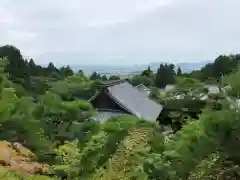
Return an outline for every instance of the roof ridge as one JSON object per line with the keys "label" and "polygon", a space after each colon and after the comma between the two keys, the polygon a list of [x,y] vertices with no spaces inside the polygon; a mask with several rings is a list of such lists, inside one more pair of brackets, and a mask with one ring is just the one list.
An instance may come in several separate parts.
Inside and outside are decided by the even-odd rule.
{"label": "roof ridge", "polygon": [[132,115],[136,115],[134,111],[133,111],[125,104],[117,97],[112,94],[111,92],[106,92],[109,93],[107,94],[111,96],[110,97],[114,99],[118,105],[127,110],[128,112],[134,114]]}
{"label": "roof ridge", "polygon": [[142,86],[148,88],[149,89],[147,86],[142,83],[140,84],[139,84],[133,87],[138,87]]}

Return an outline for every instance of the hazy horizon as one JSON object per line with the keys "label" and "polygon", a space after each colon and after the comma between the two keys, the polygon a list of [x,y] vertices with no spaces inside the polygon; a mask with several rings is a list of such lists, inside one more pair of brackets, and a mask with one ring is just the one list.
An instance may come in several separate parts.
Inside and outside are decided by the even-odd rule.
{"label": "hazy horizon", "polygon": [[[76,67],[80,66],[92,68],[90,67],[111,67],[115,68],[120,67],[130,67],[134,66],[139,67],[146,67],[150,65],[156,64],[160,65],[161,63],[165,64],[166,63],[171,63],[175,65],[182,64],[192,65],[197,64],[206,64],[210,62],[213,62],[213,60],[205,60],[207,61],[202,60],[204,61],[194,62],[188,62],[184,61],[180,62],[164,61],[156,61],[143,63],[129,64],[123,64],[113,63],[115,64],[108,63],[104,64],[104,63],[95,64],[89,63],[77,63],[79,62],[73,63],[67,63],[69,62],[63,63],[59,63],[55,61],[54,65],[58,67],[70,65],[70,66],[75,67],[76,65]],[[37,62],[37,64],[45,66],[47,66],[51,61],[45,63]]]}
{"label": "hazy horizon", "polygon": [[211,61],[221,54],[234,54],[240,52],[240,23],[237,19],[240,15],[239,9],[240,5],[240,0],[200,0],[105,0],[78,0],[62,1],[64,0],[39,1],[21,0],[23,1],[5,0],[1,0],[0,5],[0,19],[1,45],[11,44],[20,49],[24,56],[31,57],[39,64],[47,64],[50,60],[55,64],[106,65],[112,65],[116,66],[121,65],[148,64],[154,62],[170,62],[174,63],[185,62],[194,62]]}

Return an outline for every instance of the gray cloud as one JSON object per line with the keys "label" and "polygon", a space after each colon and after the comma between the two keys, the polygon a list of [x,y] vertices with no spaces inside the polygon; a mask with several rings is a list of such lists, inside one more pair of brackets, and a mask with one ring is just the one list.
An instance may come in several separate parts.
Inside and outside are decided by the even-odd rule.
{"label": "gray cloud", "polygon": [[13,44],[20,48],[25,55],[33,57],[40,63],[45,63],[50,60],[60,64],[67,63],[80,64],[99,63],[122,64],[147,63],[153,61],[198,61],[211,60],[220,54],[229,53],[236,53],[240,51],[240,21],[238,21],[240,4],[239,0],[160,0],[75,0],[67,1],[63,0],[39,1],[21,0],[23,1],[7,0],[1,0],[0,5],[0,22],[1,44]]}

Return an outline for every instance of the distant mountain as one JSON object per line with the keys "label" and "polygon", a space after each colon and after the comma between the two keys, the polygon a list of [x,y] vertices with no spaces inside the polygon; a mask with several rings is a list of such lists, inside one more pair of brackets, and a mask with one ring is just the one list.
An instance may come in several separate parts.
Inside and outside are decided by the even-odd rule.
{"label": "distant mountain", "polygon": [[[145,69],[150,65],[151,69],[156,72],[159,67],[160,63],[168,63],[166,62],[153,62],[149,64],[145,64],[123,65],[106,65],[106,60],[101,53],[96,53],[92,54],[90,53],[77,53],[72,52],[68,53],[53,53],[49,52],[51,53],[46,53],[38,57],[37,58],[38,62],[41,62],[41,65],[46,65],[52,60],[56,60],[58,61],[53,63],[57,67],[59,67],[67,63],[67,64],[71,62],[90,62],[94,60],[92,59],[98,59],[98,62],[104,62],[105,64],[90,65],[70,64],[71,68],[75,70],[76,71],[80,69],[81,69],[87,74],[91,74],[95,71],[99,73],[106,74],[122,74],[137,73]],[[176,63],[175,65],[176,67],[180,66],[183,72],[188,72],[193,70],[197,70],[199,69],[211,61],[204,61],[200,62],[188,62]]]}
{"label": "distant mountain", "polygon": [[[198,70],[205,66],[207,64],[212,62],[210,61],[202,61],[200,62],[195,62],[191,63],[185,62],[175,64],[176,69],[178,67],[179,67],[183,70],[181,71],[185,73],[190,72],[194,70]],[[151,63],[150,66],[153,71],[157,71],[157,70],[161,63]]]}
{"label": "distant mountain", "polygon": [[[101,65],[87,65],[89,66],[83,65],[77,65],[71,66],[72,69],[76,71],[80,69],[84,71],[85,73],[89,75],[93,73],[93,72],[97,72],[100,74],[110,75],[115,74],[123,75],[132,74],[137,74],[139,73],[148,67],[149,65],[145,64],[141,65],[137,65],[125,66],[121,66]],[[182,69],[182,72],[190,72],[193,70],[198,70],[200,69],[208,63],[212,62],[210,61],[201,61],[203,62],[193,63],[186,63],[188,62],[179,63],[175,64],[176,68],[179,67]],[[161,63],[150,63],[151,70],[152,69],[155,73],[159,67]]]}

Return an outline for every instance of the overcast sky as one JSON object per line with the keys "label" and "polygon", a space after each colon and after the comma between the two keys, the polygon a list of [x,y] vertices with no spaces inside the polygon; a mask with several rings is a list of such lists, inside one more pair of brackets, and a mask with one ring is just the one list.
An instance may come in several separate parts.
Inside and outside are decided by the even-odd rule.
{"label": "overcast sky", "polygon": [[218,55],[228,53],[240,53],[240,0],[43,0],[39,1],[31,0],[0,0],[0,45],[12,44],[18,47],[25,56],[33,57],[38,63],[45,63],[49,61],[60,64],[137,64],[166,61],[173,62],[196,62],[210,60],[214,59]]}

